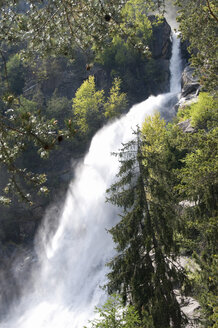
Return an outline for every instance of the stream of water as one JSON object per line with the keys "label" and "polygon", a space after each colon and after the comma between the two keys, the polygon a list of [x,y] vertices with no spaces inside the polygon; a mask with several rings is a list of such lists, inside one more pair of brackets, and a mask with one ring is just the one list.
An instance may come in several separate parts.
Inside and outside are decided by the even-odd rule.
{"label": "stream of water", "polygon": [[117,209],[105,202],[105,191],[112,183],[118,170],[119,164],[116,158],[110,153],[118,151],[122,144],[132,139],[132,130],[141,125],[146,116],[158,111],[167,116],[174,114],[173,107],[177,101],[180,92],[181,66],[179,39],[173,34],[173,41],[172,56],[170,64],[171,80],[170,92],[156,97],[152,96],[143,102],[132,107],[127,115],[104,127],[94,136],[89,150],[83,162],[77,167],[75,178],[71,183],[64,203],[61,209],[58,220],[59,224],[55,232],[48,239],[50,226],[47,222],[53,221],[51,211],[47,216],[38,234],[36,241],[36,251],[39,259],[32,273],[29,281],[23,281],[23,293],[18,304],[14,304],[4,322],[0,324],[0,328],[82,328],[93,316],[94,307],[101,304],[106,298],[105,292],[99,287],[105,284],[107,271],[105,264],[114,254],[114,246],[110,236],[106,230],[115,224],[118,220]]}

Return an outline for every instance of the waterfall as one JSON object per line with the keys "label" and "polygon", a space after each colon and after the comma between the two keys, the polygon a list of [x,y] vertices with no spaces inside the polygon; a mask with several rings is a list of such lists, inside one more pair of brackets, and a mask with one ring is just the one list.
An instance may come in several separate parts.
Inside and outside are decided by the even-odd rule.
{"label": "waterfall", "polygon": [[172,49],[172,53],[170,63],[170,71],[171,75],[170,84],[170,91],[171,93],[175,93],[177,94],[181,92],[181,82],[182,66],[182,62],[180,54],[180,40],[178,37],[178,33],[173,33],[172,36],[172,42],[173,46]]}
{"label": "waterfall", "polygon": [[169,112],[175,103],[180,89],[181,65],[180,67],[179,40],[173,36],[172,58],[170,66],[171,74],[171,84],[170,93],[163,94],[156,97],[152,96],[143,102],[132,107],[128,114],[102,128],[93,138],[90,148],[83,162],[77,167],[75,177],[69,187],[65,202],[60,210],[58,228],[49,239],[49,226],[48,221],[56,220],[52,216],[54,211],[49,212],[38,234],[36,241],[36,251],[38,255],[38,259],[29,281],[23,281],[23,293],[18,304],[16,304],[11,308],[7,317],[0,325],[1,328],[81,328],[93,317],[94,307],[100,305],[106,298],[105,292],[99,287],[105,285],[108,268],[104,265],[114,254],[114,246],[111,238],[106,230],[114,225],[118,219],[116,208],[105,202],[105,191],[110,186],[118,171],[119,165],[116,157],[111,156],[111,152],[117,152],[121,147],[121,143],[125,143],[132,139],[132,131],[137,125],[141,125],[146,116],[152,114],[156,111],[160,111],[163,115]]}

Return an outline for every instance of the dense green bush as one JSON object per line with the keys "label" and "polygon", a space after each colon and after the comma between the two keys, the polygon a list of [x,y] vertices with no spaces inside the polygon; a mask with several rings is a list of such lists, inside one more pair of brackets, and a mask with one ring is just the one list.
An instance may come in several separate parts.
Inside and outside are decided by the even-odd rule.
{"label": "dense green bush", "polygon": [[206,92],[203,92],[199,94],[198,101],[188,106],[178,112],[178,117],[183,120],[187,119],[191,119],[191,123],[193,127],[200,128],[207,128],[209,129],[216,126],[217,125],[218,117],[218,102],[217,98],[212,95],[211,94]]}
{"label": "dense green bush", "polygon": [[9,86],[13,94],[18,95],[22,94],[23,89],[25,82],[25,68],[19,55],[20,54],[15,54],[10,57],[7,63],[7,70]]}
{"label": "dense green bush", "polygon": [[152,319],[145,314],[143,319],[139,317],[139,315],[134,306],[130,305],[124,307],[121,298],[115,294],[110,297],[103,306],[96,309],[97,318],[91,321],[90,320],[91,328],[131,328],[135,327],[140,328],[153,328]]}

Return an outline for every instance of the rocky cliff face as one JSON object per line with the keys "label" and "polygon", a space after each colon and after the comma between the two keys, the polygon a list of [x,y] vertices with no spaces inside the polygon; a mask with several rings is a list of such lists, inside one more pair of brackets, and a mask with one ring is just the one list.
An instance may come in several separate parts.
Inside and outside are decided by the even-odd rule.
{"label": "rocky cliff face", "polygon": [[[154,95],[161,93],[167,92],[169,89],[169,84],[170,78],[169,67],[171,55],[172,48],[171,35],[171,28],[165,19],[157,25],[153,25],[153,36],[152,41],[150,46],[152,53],[152,57],[155,61],[155,63],[161,73],[162,77],[162,81],[157,84],[154,83]],[[156,20],[155,16],[150,16],[150,20],[153,24]]]}
{"label": "rocky cliff face", "polygon": [[[198,76],[195,74],[195,70],[188,64],[186,64],[182,74],[182,90],[180,99],[177,105],[176,104],[177,110],[182,109],[196,101],[201,88],[200,85]],[[196,130],[191,126],[191,121],[192,120],[188,119],[184,121],[179,123],[178,126],[186,133],[192,133]]]}
{"label": "rocky cliff face", "polygon": [[[153,25],[153,36],[151,44],[152,58],[157,59],[170,60],[171,54],[171,50],[172,46],[170,38],[171,33],[171,29],[169,24],[167,22],[164,18],[162,22],[157,24],[158,25]],[[149,20],[154,24],[157,20],[155,16],[151,16],[150,15]]]}
{"label": "rocky cliff face", "polygon": [[[89,75],[94,75],[97,86],[99,89],[103,88],[107,91],[110,88],[114,73],[116,71],[115,76],[119,76],[122,80],[123,91],[127,93],[131,104],[142,101],[151,94],[156,95],[160,93],[167,92],[169,89],[169,81],[170,77],[169,72],[169,62],[171,55],[171,48],[172,44],[170,36],[171,34],[171,28],[165,19],[160,23],[153,25],[153,36],[149,46],[153,57],[149,59],[140,55],[134,62],[134,59],[126,62],[125,67],[117,70],[113,65],[114,58],[110,57],[111,63],[109,67],[96,63],[93,65],[89,66],[84,55],[77,52],[74,65],[69,66],[66,61],[66,60],[62,58],[56,64],[47,62],[47,66],[49,73],[46,80],[42,82],[41,89],[45,96],[50,97],[56,89],[58,95],[65,96],[69,98],[73,97],[77,89]],[[156,20],[155,16],[148,17],[153,24]]]}
{"label": "rocky cliff face", "polygon": [[[127,81],[123,80],[124,89],[123,91],[131,94],[130,98],[130,105],[143,100],[152,94],[156,95],[165,92],[169,91],[169,84],[170,78],[169,67],[171,55],[172,46],[171,35],[171,27],[164,18],[161,23],[153,24],[152,30],[153,30],[153,34],[152,39],[149,46],[151,51],[151,57],[149,60],[146,58],[140,62],[142,64],[137,67],[127,67],[126,70],[128,70],[127,79],[131,79],[138,75],[138,80],[140,80],[140,94],[135,93],[132,97],[132,91],[124,87],[128,85]],[[94,74],[97,85],[100,88],[108,89],[110,85],[111,81],[111,71],[109,71],[104,67],[100,65],[94,65],[89,74]],[[156,21],[156,17],[154,15],[149,17],[150,21],[153,23]]]}
{"label": "rocky cliff face", "polygon": [[195,75],[195,70],[189,65],[187,65],[184,70],[182,76],[182,94],[181,96],[186,98],[189,99],[194,96],[198,94],[200,89],[199,79],[198,76]]}

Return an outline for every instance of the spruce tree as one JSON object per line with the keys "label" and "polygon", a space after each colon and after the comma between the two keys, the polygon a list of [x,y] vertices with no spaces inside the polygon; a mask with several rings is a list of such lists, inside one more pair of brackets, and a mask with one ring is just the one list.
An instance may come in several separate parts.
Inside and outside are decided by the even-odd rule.
{"label": "spruce tree", "polygon": [[137,131],[135,139],[124,145],[118,154],[120,165],[119,173],[117,174],[118,180],[110,187],[108,201],[122,208],[120,216],[121,220],[110,231],[116,246],[117,254],[108,264],[111,270],[108,275],[109,281],[107,285],[109,293],[118,292],[122,295],[124,303],[132,303],[143,317],[143,312],[152,316],[154,328],[182,327],[182,314],[174,292],[175,284],[182,281],[185,277],[184,270],[176,263],[177,249],[174,233],[177,223],[175,207],[175,201],[170,190],[170,183],[167,183],[167,171],[164,165],[165,157],[161,159],[160,153],[142,150],[149,146],[149,141]]}

